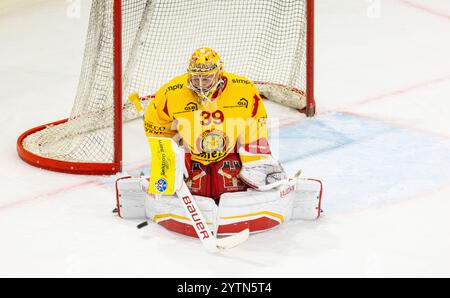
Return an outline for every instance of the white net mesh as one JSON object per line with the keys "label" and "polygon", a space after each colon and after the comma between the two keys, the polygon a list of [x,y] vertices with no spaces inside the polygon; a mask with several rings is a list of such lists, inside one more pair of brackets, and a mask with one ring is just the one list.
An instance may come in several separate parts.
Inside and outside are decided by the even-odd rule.
{"label": "white net mesh", "polygon": [[[123,74],[123,120],[127,121],[137,117],[131,104],[127,103],[127,94],[137,92],[143,96],[153,94],[165,83],[173,77],[185,72],[190,54],[197,48],[204,46],[213,48],[221,55],[226,71],[243,75],[254,81],[275,83],[257,85],[265,97],[299,109],[306,106],[305,94],[297,91],[306,89],[306,0],[122,0]],[[40,156],[63,161],[112,163],[114,157],[113,110],[113,0],[93,0],[89,27],[79,87],[71,115],[67,123],[49,127],[27,137],[23,142],[24,149]]]}

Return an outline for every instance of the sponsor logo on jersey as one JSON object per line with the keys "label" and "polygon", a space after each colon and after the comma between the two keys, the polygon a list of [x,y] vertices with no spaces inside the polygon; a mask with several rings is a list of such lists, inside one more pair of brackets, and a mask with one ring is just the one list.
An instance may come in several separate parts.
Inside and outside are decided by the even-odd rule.
{"label": "sponsor logo on jersey", "polygon": [[198,106],[197,103],[191,102],[189,103],[188,103],[184,109],[187,112],[193,112],[198,110]]}
{"label": "sponsor logo on jersey", "polygon": [[157,180],[155,184],[155,188],[158,192],[162,193],[166,190],[168,185],[167,181],[163,178],[161,178]]}
{"label": "sponsor logo on jersey", "polygon": [[198,110],[199,110],[198,105],[197,103],[193,102],[189,102],[186,106],[178,111],[173,113],[174,115],[186,113],[194,112]]}
{"label": "sponsor logo on jersey", "polygon": [[232,82],[238,84],[250,84],[252,83],[248,80],[240,79],[232,79]]}
{"label": "sponsor logo on jersey", "polygon": [[247,108],[248,106],[248,100],[244,99],[246,98],[241,98],[238,102],[237,104],[238,106]]}
{"label": "sponsor logo on jersey", "polygon": [[204,152],[200,153],[192,153],[190,154],[196,157],[200,160],[202,160],[210,162],[216,162],[221,160],[229,153],[227,152],[215,152],[209,153]]}
{"label": "sponsor logo on jersey", "polygon": [[146,122],[144,126],[145,126],[145,130],[146,132],[151,134],[158,135],[162,134],[165,130],[166,128],[161,126],[157,126],[150,122]]}
{"label": "sponsor logo on jersey", "polygon": [[229,106],[224,106],[224,108],[248,108],[248,100],[244,98],[242,98],[235,104],[237,105]]}
{"label": "sponsor logo on jersey", "polygon": [[170,86],[165,90],[167,91],[164,93],[168,94],[166,93],[173,91],[180,89],[182,89],[184,85],[185,84],[178,84]]}

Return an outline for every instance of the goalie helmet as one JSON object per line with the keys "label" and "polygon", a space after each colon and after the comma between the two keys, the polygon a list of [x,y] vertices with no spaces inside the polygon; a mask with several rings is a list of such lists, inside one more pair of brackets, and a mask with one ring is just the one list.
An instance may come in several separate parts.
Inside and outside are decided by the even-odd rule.
{"label": "goalie helmet", "polygon": [[223,63],[218,53],[210,48],[199,48],[192,54],[187,71],[189,75],[189,88],[198,94],[202,102],[212,102],[214,94],[222,83],[222,79]]}

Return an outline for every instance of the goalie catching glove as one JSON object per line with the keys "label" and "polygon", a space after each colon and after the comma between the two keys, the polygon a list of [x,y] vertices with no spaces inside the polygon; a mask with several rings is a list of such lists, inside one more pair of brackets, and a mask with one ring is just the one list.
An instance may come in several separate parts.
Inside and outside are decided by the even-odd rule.
{"label": "goalie catching glove", "polygon": [[287,182],[288,178],[283,168],[279,162],[269,155],[268,157],[254,161],[247,162],[243,162],[241,170],[239,176],[242,180],[245,183],[252,188],[259,191],[265,191],[276,187]]}

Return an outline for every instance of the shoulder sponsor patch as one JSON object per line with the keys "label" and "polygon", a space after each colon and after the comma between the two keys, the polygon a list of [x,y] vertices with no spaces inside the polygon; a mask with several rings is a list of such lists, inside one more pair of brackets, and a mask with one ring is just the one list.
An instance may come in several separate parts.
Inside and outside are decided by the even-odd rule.
{"label": "shoulder sponsor patch", "polygon": [[179,114],[185,113],[194,112],[198,110],[199,110],[198,105],[197,103],[193,102],[188,102],[184,108],[179,108],[181,109],[173,113],[174,115]]}
{"label": "shoulder sponsor patch", "polygon": [[232,79],[232,82],[238,84],[244,84],[248,85],[252,83],[248,80],[244,79]]}
{"label": "shoulder sponsor patch", "polygon": [[224,108],[248,108],[248,100],[244,98],[242,98],[238,100],[235,105],[228,106],[224,106]]}
{"label": "shoulder sponsor patch", "polygon": [[184,111],[189,112],[197,111],[198,109],[198,104],[193,102],[189,102],[184,109]]}

